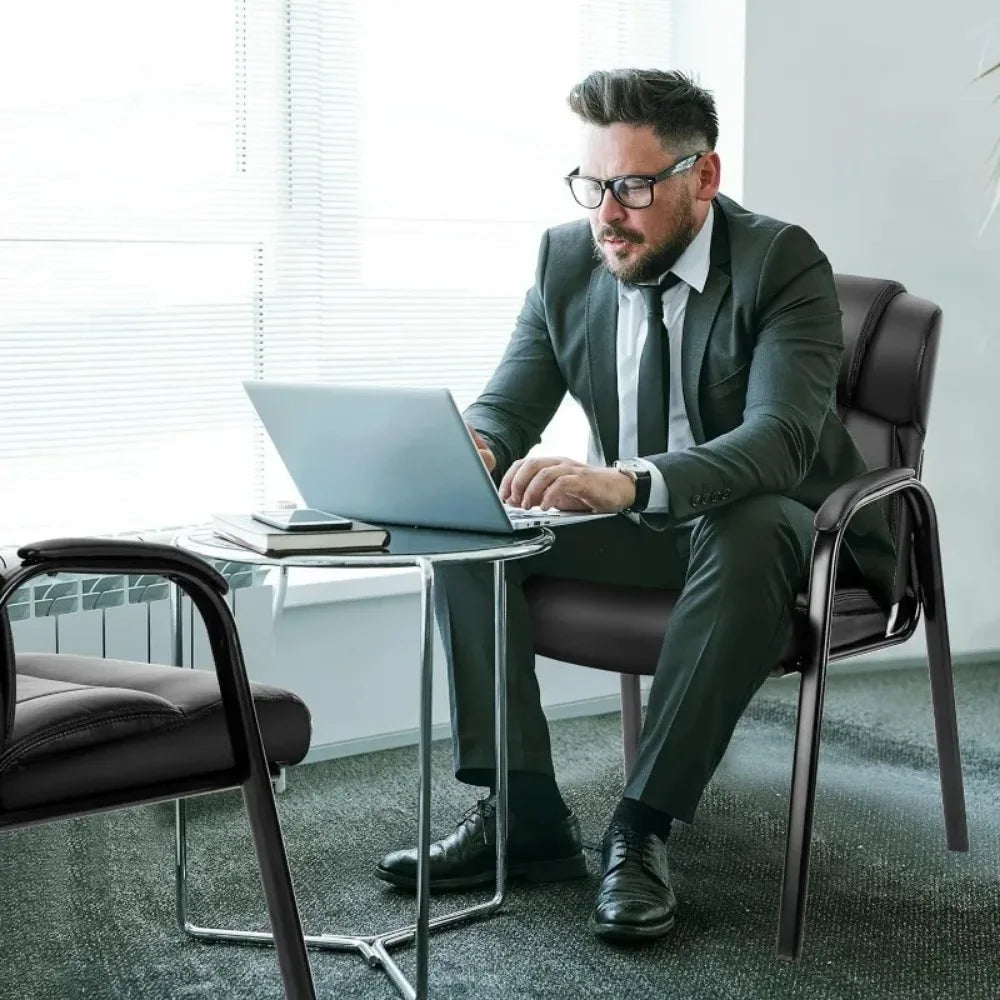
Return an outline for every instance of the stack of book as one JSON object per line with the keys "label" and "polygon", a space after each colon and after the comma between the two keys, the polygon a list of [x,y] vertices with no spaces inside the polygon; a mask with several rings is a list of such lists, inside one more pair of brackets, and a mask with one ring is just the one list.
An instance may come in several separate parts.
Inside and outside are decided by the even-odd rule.
{"label": "stack of book", "polygon": [[212,520],[212,531],[223,538],[262,554],[276,556],[292,554],[317,553],[332,551],[376,550],[384,548],[389,543],[390,533],[387,529],[356,520],[349,529],[305,531],[300,530],[290,531],[272,528],[246,514],[216,514]]}

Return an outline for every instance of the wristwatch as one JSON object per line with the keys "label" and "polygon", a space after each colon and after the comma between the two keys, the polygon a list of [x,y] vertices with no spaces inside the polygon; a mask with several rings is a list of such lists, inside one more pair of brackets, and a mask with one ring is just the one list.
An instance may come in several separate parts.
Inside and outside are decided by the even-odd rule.
{"label": "wristwatch", "polygon": [[616,470],[632,479],[635,486],[635,498],[633,502],[626,510],[634,512],[644,511],[650,499],[651,481],[651,476],[647,466],[643,463],[635,459],[614,461],[613,466]]}

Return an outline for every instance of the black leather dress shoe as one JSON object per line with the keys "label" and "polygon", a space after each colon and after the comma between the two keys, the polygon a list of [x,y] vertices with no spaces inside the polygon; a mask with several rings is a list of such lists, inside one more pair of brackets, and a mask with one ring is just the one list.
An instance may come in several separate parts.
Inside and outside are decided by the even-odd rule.
{"label": "black leather dress shoe", "polygon": [[676,898],[671,886],[664,841],[652,833],[644,834],[619,824],[612,824],[602,840],[602,859],[604,874],[589,924],[596,935],[609,940],[630,942],[654,939],[666,933],[675,924]]}
{"label": "black leather dress shoe", "polygon": [[[496,878],[496,808],[495,795],[480,801],[468,811],[451,835],[430,845],[429,855],[430,891],[463,889],[494,883]],[[510,809],[508,815],[507,864],[508,877],[540,882],[560,881],[586,876],[586,867],[578,821],[572,813],[564,819],[540,827],[520,820]],[[417,849],[408,849],[387,854],[376,867],[376,875],[384,881],[416,891]]]}

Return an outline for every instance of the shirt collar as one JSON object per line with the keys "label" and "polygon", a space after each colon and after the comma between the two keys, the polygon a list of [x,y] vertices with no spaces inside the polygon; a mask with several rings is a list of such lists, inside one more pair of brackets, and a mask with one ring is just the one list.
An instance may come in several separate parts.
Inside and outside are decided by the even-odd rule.
{"label": "shirt collar", "polygon": [[[711,261],[711,247],[714,222],[714,204],[710,203],[708,214],[700,230],[670,270],[700,294],[703,290],[706,284]],[[619,292],[621,296],[634,289],[634,286],[629,286],[619,281]]]}

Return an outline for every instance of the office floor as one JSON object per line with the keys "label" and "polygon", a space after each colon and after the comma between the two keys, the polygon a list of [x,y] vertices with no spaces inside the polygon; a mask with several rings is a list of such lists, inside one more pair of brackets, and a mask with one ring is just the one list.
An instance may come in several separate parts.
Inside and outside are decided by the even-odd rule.
{"label": "office floor", "polygon": [[[598,855],[590,851],[588,879],[555,886],[514,887],[506,915],[438,934],[431,940],[432,996],[446,998],[740,998],[954,998],[986,1000],[1000,995],[1000,664],[958,667],[956,681],[972,850],[965,856],[945,851],[926,673],[915,671],[833,676],[828,687],[805,954],[796,967],[776,962],[773,950],[786,811],[797,681],[765,685],[742,722],[691,826],[676,825],[669,848],[681,908],[674,933],[648,948],[623,950],[598,943],[585,925],[598,880]],[[4,961],[1,1000],[88,1000],[100,998],[276,998],[282,994],[275,957],[268,949],[191,943],[175,928],[173,912],[172,809],[164,804],[4,835],[0,868]],[[372,878],[371,867],[382,851],[414,841],[415,752],[407,748],[308,766],[292,774],[279,806],[304,920],[310,929],[365,931],[410,921],[412,901]],[[264,929],[265,916],[247,828],[238,797],[230,793],[192,804],[192,909],[196,919]],[[618,717],[608,715],[555,723],[552,727],[558,777],[591,845],[597,844],[620,788]],[[369,970],[357,954],[312,953],[319,997],[390,998],[396,995],[384,974]],[[435,745],[434,835],[448,831],[476,794],[450,779],[450,749]],[[465,906],[466,896],[441,896],[433,907]],[[413,973],[413,952],[401,951],[403,968]]]}

